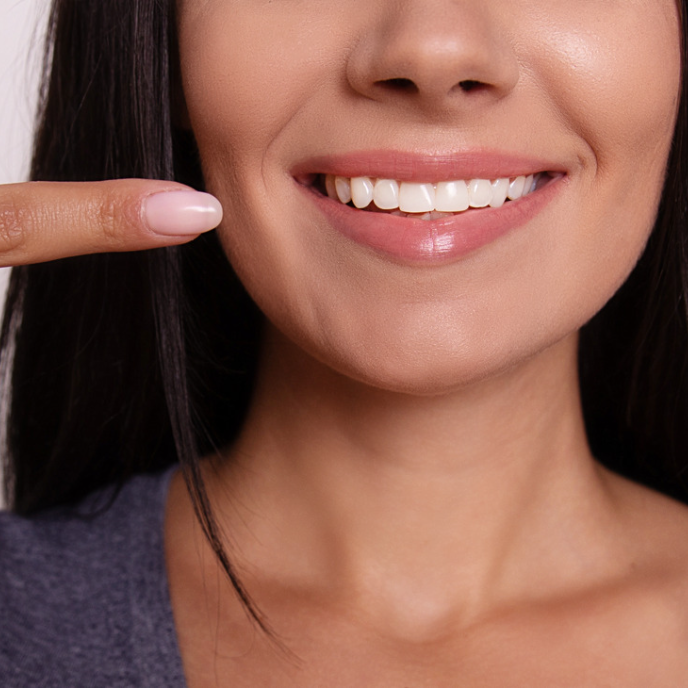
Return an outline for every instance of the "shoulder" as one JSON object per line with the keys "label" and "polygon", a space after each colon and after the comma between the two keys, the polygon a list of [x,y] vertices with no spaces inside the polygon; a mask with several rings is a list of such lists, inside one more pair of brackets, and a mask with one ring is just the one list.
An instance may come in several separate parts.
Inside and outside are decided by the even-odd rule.
{"label": "shoulder", "polygon": [[649,605],[655,616],[656,626],[669,631],[666,636],[667,641],[676,641],[684,650],[688,645],[688,506],[642,485],[630,481],[610,472],[607,476],[607,484],[612,494],[622,528],[619,532],[619,539],[624,540],[631,555],[630,580],[634,583],[633,587]]}
{"label": "shoulder", "polygon": [[45,597],[41,593],[56,592],[55,583],[70,584],[80,589],[80,594],[99,587],[111,578],[117,578],[118,571],[127,566],[132,547],[141,546],[147,535],[156,539],[159,535],[151,521],[161,521],[169,477],[166,472],[154,475],[142,475],[134,477],[120,489],[113,486],[94,492],[77,505],[49,510],[30,517],[24,517],[8,512],[0,513],[0,601],[10,601],[13,595],[39,596],[43,603],[67,603],[65,597],[53,594]]}
{"label": "shoulder", "polygon": [[[120,660],[131,652],[136,609],[132,609],[132,591],[146,590],[145,580],[157,577],[164,580],[162,533],[168,473],[151,476],[136,476],[118,491],[110,487],[93,494],[75,507],[57,509],[28,518],[5,512],[0,513],[0,682],[2,686],[80,686],[87,676],[99,673],[112,677],[111,685],[137,685],[126,675],[130,669]],[[99,664],[96,670],[92,663],[96,657]],[[89,680],[88,685],[101,685]]]}
{"label": "shoulder", "polygon": [[688,570],[688,505],[678,501],[663,494],[604,469],[604,478],[621,524],[635,546],[639,558],[651,567],[658,567],[662,570]]}

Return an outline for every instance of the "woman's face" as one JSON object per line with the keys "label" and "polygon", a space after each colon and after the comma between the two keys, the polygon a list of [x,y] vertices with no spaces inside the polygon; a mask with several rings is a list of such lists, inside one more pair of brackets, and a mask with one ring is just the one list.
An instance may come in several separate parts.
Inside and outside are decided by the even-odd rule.
{"label": "woman's face", "polygon": [[[599,310],[630,273],[653,226],[675,121],[680,75],[678,12],[671,0],[180,0],[178,20],[183,88],[191,124],[200,149],[208,190],[219,196],[226,210],[219,236],[230,261],[261,309],[275,326],[315,358],[355,378],[385,388],[429,393],[443,391],[506,369],[570,335]],[[346,207],[336,196],[335,175],[344,198],[351,177],[357,204],[364,206],[370,185],[381,179],[371,206]],[[495,206],[420,219],[422,208],[464,208],[467,190],[472,207],[491,201]],[[528,175],[535,175],[532,193],[499,205],[510,182],[514,197]],[[405,215],[375,212],[378,205],[394,205],[397,185]]]}

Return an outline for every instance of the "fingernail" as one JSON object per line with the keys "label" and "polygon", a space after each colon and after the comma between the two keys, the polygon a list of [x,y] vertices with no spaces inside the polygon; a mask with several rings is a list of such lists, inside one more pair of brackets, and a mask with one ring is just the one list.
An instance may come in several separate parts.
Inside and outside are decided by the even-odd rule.
{"label": "fingernail", "polygon": [[207,193],[192,191],[171,191],[154,194],[144,199],[142,211],[145,221],[150,229],[154,232],[162,235],[175,236],[182,236],[200,234],[218,226],[222,219],[223,211],[220,202],[213,196]]}

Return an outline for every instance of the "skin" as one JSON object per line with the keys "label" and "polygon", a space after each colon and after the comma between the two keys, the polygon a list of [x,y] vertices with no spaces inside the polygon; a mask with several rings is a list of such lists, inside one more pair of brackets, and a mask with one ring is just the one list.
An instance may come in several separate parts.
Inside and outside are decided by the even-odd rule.
{"label": "skin", "polygon": [[[267,318],[259,378],[248,420],[236,445],[205,465],[211,497],[246,588],[292,655],[281,652],[248,621],[199,531],[181,480],[176,478],[169,498],[166,535],[170,589],[186,675],[191,688],[210,686],[621,686],[681,686],[688,669],[688,509],[606,471],[590,455],[581,418],[576,367],[577,330],[600,309],[632,270],[652,229],[675,120],[680,70],[678,19],[673,0],[562,3],[540,0],[344,0],[328,4],[312,0],[181,0],[177,16],[186,117],[198,141],[209,190],[223,202],[226,217],[219,229],[225,252]],[[568,174],[557,197],[525,226],[450,264],[434,267],[406,265],[359,246],[333,231],[290,173],[301,160],[333,151],[399,149],[422,152],[483,147],[555,160]],[[478,81],[478,87],[464,92],[457,83]],[[412,81],[416,89],[397,87],[400,78]]]}
{"label": "skin", "polygon": [[[268,317],[259,381],[250,415],[237,445],[205,466],[213,503],[246,587],[292,654],[283,652],[250,625],[198,529],[180,479],[172,483],[166,525],[169,584],[189,686],[548,686],[681,686],[688,670],[687,508],[600,469],[589,453],[580,416],[576,368],[577,329],[605,302],[633,267],[651,229],[675,116],[679,68],[677,14],[671,0],[562,3],[540,0],[376,0],[324,3],[313,0],[182,0],[179,11],[182,76],[189,122],[199,141],[208,184],[229,211],[220,231],[227,254]],[[482,146],[545,156],[567,168],[566,187],[549,207],[525,226],[453,264],[425,270],[384,259],[331,233],[288,173],[300,159],[326,151],[399,146],[413,151]],[[169,182],[127,180],[94,184],[22,184],[0,187],[0,258],[3,264],[19,264],[99,251],[151,248],[190,240],[146,222],[145,198],[182,188]],[[388,79],[412,80],[417,90],[397,89]],[[466,93],[455,85],[468,78],[480,86]]]}
{"label": "skin", "polygon": [[[184,243],[213,228],[207,225],[195,233],[180,227],[171,215],[167,225],[159,218],[154,228],[146,216],[146,202],[154,196],[171,192],[190,192],[189,188],[173,182],[136,179],[127,179],[87,183],[70,183],[34,182],[0,185],[0,266],[4,267],[43,262],[72,256],[103,252],[134,251]],[[203,194],[197,194],[197,205],[205,206],[207,201]]]}

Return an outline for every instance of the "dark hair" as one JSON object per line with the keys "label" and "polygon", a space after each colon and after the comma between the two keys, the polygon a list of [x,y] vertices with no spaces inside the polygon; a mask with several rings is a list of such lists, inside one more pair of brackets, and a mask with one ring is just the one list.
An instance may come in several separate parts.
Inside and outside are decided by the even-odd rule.
{"label": "dark hair", "polygon": [[[180,462],[204,531],[246,605],[255,612],[224,552],[200,474],[198,457],[233,441],[242,424],[252,392],[261,319],[211,233],[185,246],[138,253],[88,256],[13,269],[1,337],[6,388],[5,487],[9,507],[22,515],[74,502],[100,486]],[[39,122],[32,171],[32,179],[75,181],[130,177],[173,178],[202,189],[203,181],[192,134],[176,129],[171,118],[176,66],[173,0],[53,0]],[[655,229],[640,263],[614,299],[582,330],[580,352],[581,387],[588,434],[594,455],[613,469],[688,502],[688,488],[684,476],[688,462],[688,320],[686,314],[688,263],[686,213],[688,206],[688,113],[682,96],[664,193]],[[681,0],[682,32],[686,35],[686,0]],[[687,71],[684,47],[683,94]]]}

